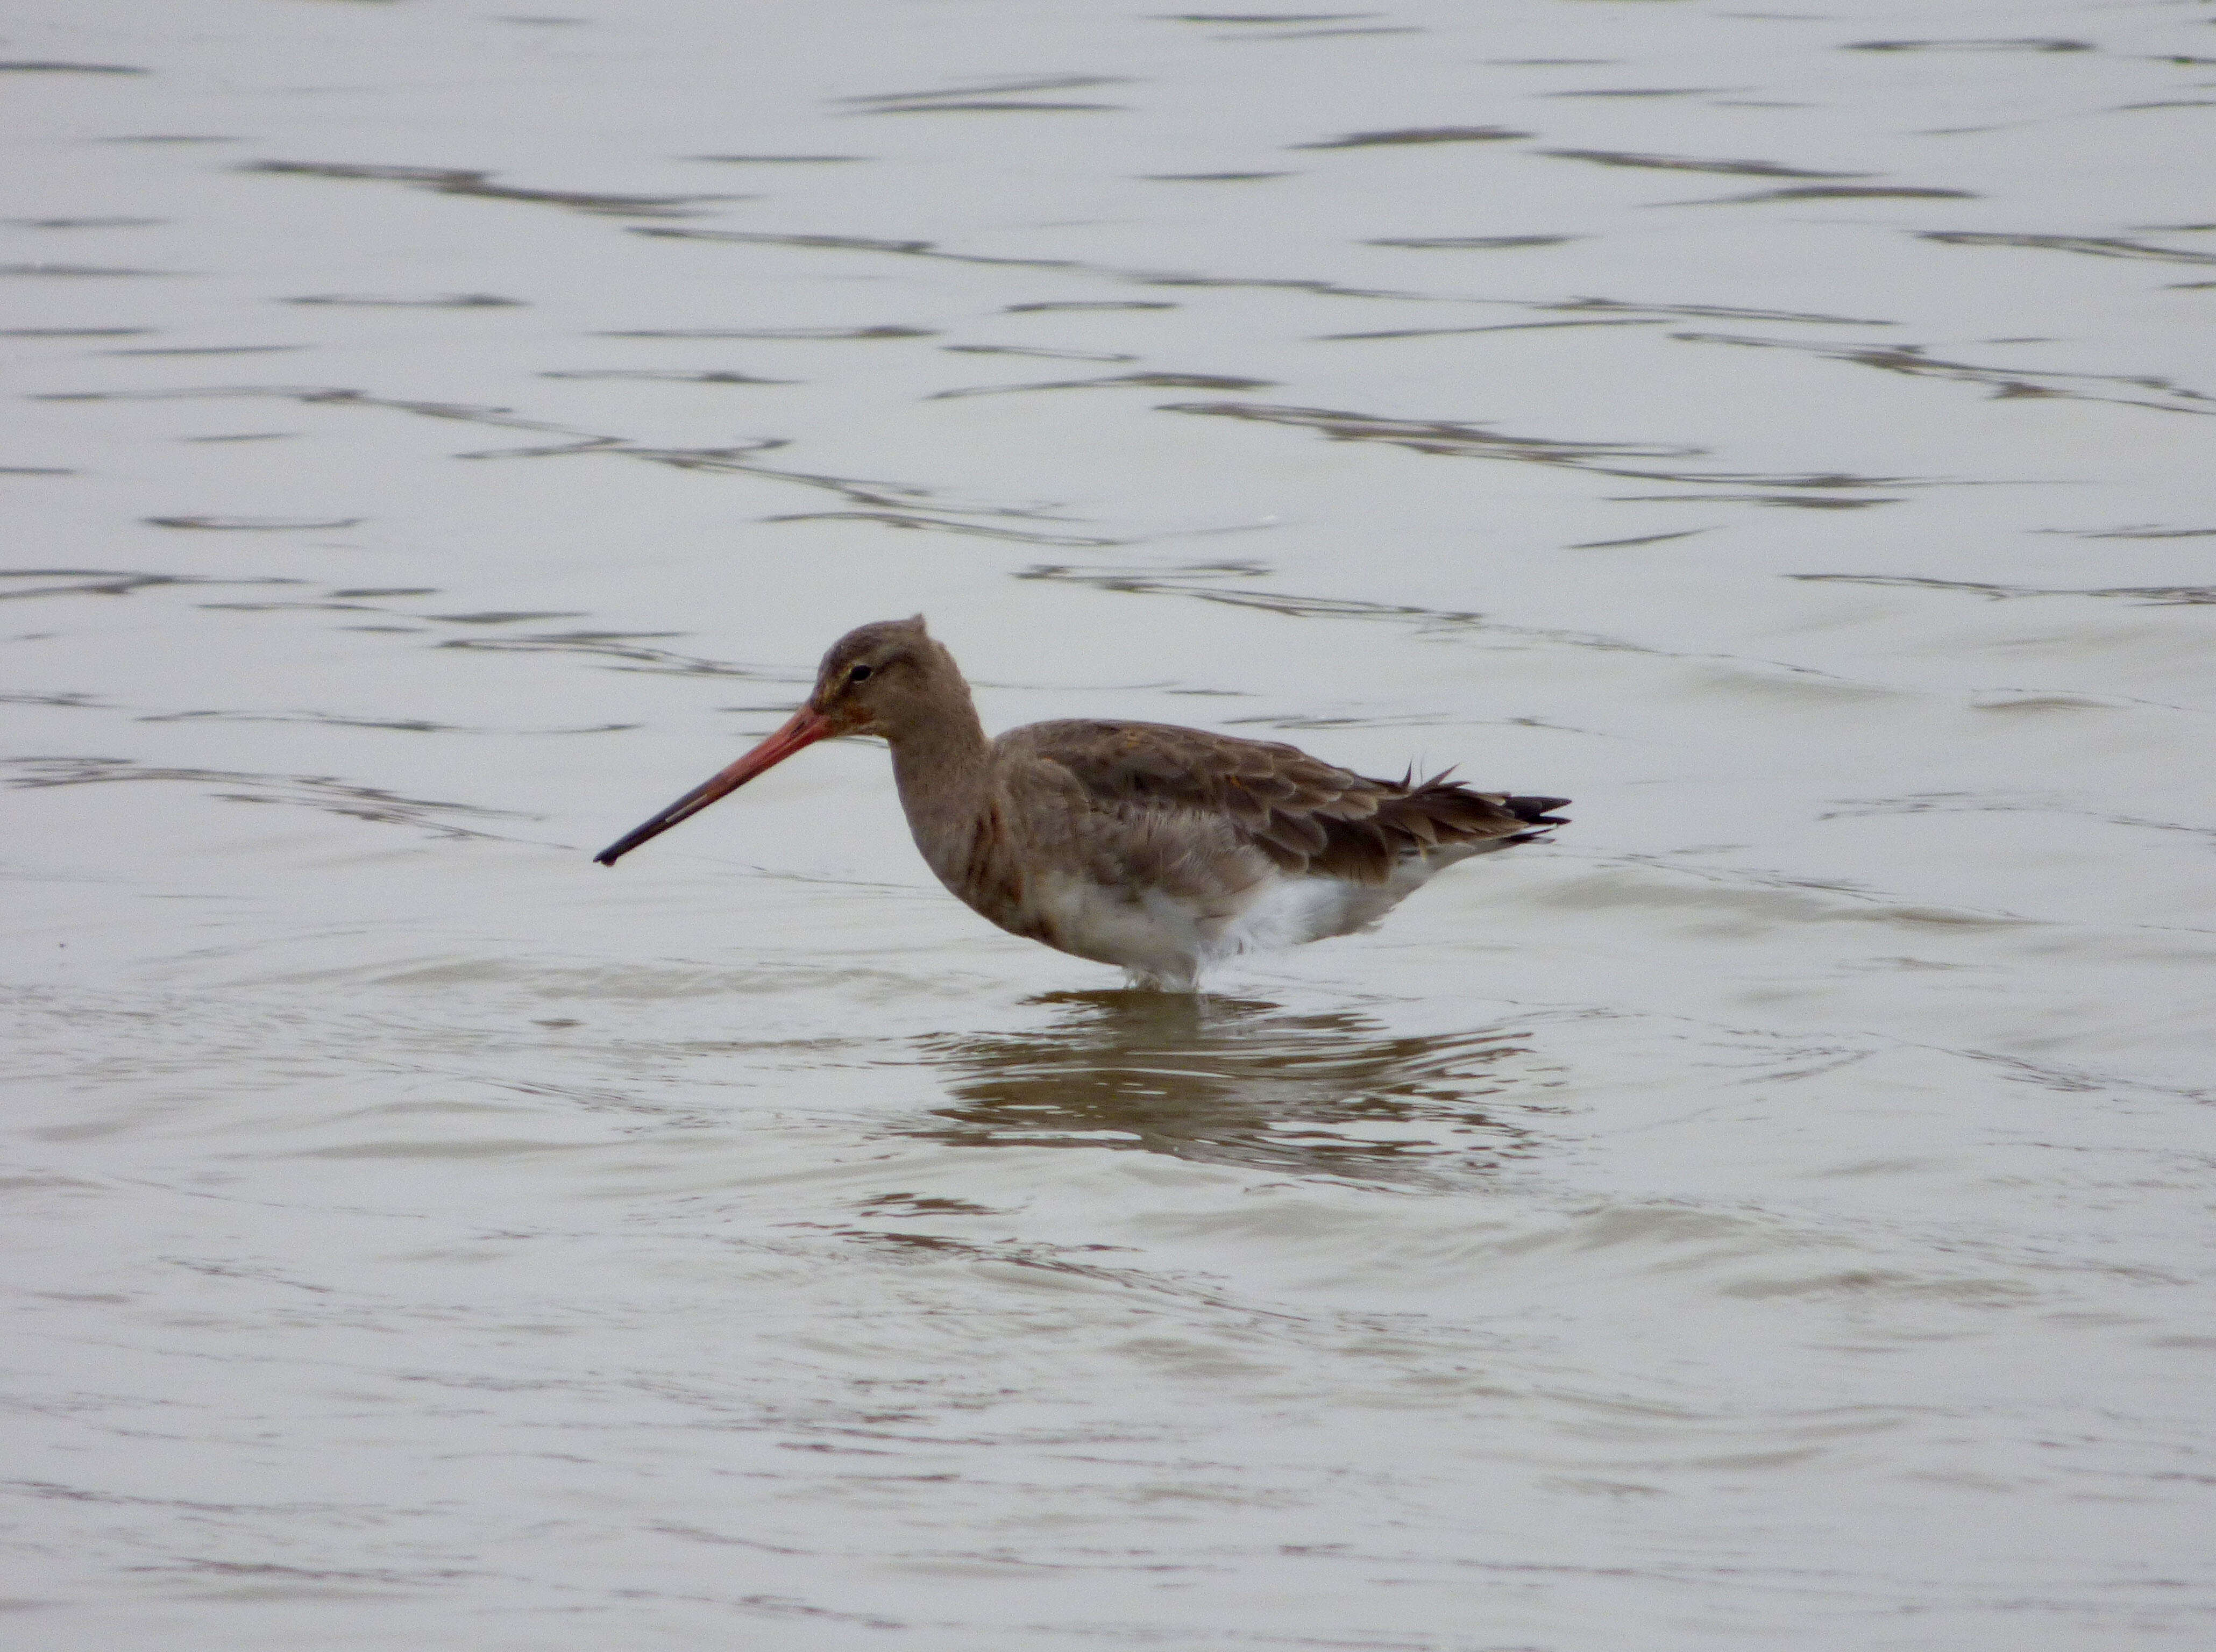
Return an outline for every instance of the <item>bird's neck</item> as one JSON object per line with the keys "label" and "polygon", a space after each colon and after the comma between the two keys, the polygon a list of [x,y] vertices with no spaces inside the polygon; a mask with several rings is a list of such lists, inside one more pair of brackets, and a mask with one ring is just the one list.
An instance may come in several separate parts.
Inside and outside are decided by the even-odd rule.
{"label": "bird's neck", "polygon": [[933,706],[931,715],[889,734],[896,783],[905,813],[918,845],[943,880],[949,875],[942,861],[966,858],[975,825],[988,800],[990,746],[966,688],[957,695],[946,695]]}

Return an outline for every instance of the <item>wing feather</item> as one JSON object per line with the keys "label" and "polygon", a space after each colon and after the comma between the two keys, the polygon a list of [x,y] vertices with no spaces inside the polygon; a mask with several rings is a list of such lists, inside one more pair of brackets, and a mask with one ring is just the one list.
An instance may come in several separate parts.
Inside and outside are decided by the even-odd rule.
{"label": "wing feather", "polygon": [[1289,874],[1317,873],[1375,883],[1387,880],[1402,857],[1440,848],[1527,838],[1563,822],[1548,813],[1567,800],[1478,792],[1442,776],[1419,782],[1412,772],[1399,781],[1369,778],[1320,760],[1293,746],[1154,723],[1071,720],[1029,725],[1001,736],[1001,744],[1067,777],[1067,788],[1090,809],[1139,820],[1198,814],[1230,824],[1239,837]]}

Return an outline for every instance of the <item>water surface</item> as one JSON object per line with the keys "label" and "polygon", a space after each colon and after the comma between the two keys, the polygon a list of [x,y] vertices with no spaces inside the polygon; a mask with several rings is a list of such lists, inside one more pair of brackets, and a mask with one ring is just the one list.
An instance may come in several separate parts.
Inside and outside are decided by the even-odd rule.
{"label": "water surface", "polygon": [[[8,26],[4,643],[9,1274],[7,1631],[34,1646],[1476,1649],[2200,1646],[2212,1633],[2209,980],[2216,216],[2205,189],[2216,48],[2204,7],[1732,6],[1548,0],[1343,13],[1150,13],[986,0],[806,8],[586,0],[535,14],[415,0],[175,0],[158,9],[34,0]],[[1420,765],[1579,801],[1560,838],[1443,876],[1377,932],[1242,965],[1204,1002],[1113,991],[1113,973],[998,934],[936,888],[907,840],[880,749],[821,747],[607,874],[585,857],[779,722],[839,632],[920,609],[970,672],[988,723],[1123,715],[1287,740],[1370,773]]]}

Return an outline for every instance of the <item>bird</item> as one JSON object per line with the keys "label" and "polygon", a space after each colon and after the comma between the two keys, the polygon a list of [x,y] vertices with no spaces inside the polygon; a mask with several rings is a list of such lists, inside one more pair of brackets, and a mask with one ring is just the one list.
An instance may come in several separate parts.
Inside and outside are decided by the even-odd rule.
{"label": "bird", "polygon": [[1568,820],[1552,813],[1570,800],[1476,790],[1449,777],[1369,778],[1285,745],[1147,722],[1075,719],[1035,722],[988,738],[959,666],[920,616],[863,624],[840,638],[823,656],[811,693],[789,720],[742,757],[594,856],[606,867],[819,740],[876,734],[889,742],[897,791],[916,845],[935,876],[954,895],[1002,930],[1124,971],[1131,987],[1192,992],[1203,969],[1251,950],[1301,943],[1367,929],[1439,870],[1467,857],[1539,839]]}

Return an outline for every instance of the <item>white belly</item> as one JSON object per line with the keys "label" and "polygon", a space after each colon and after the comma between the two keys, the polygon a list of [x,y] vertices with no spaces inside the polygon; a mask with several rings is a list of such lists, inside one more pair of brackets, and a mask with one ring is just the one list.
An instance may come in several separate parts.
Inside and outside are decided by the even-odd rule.
{"label": "white belly", "polygon": [[1247,951],[1280,948],[1354,932],[1374,924],[1437,871],[1473,852],[1458,849],[1404,859],[1387,882],[1370,885],[1330,876],[1271,875],[1237,895],[1213,900],[1150,889],[1117,887],[1068,875],[1041,879],[1033,892],[1034,910],[1046,920],[1053,944],[1075,955],[1123,967],[1138,984],[1191,991],[1200,969]]}

